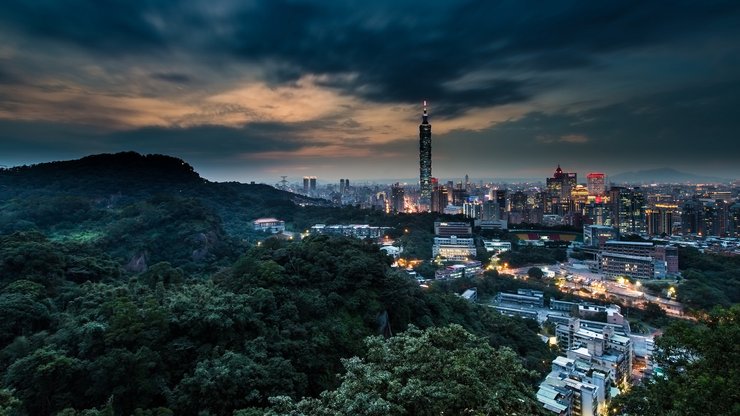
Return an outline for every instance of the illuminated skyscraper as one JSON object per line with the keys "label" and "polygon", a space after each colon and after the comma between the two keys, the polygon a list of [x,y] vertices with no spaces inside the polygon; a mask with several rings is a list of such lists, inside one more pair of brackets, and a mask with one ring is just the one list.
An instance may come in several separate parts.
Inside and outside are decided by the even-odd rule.
{"label": "illuminated skyscraper", "polygon": [[562,215],[568,213],[571,199],[571,191],[577,184],[577,173],[571,173],[563,172],[559,164],[552,178],[546,178],[546,184],[548,193],[547,198],[544,202],[545,213]]}
{"label": "illuminated skyscraper", "polygon": [[429,205],[432,191],[431,177],[432,179],[431,164],[432,160],[431,149],[431,125],[428,121],[427,105],[425,100],[424,105],[422,121],[419,127],[420,135],[420,146],[419,150],[420,166],[420,197],[419,201],[421,205]]}
{"label": "illuminated skyscraper", "polygon": [[605,174],[601,173],[594,173],[596,172],[587,174],[587,187],[590,195],[603,196],[606,191]]}

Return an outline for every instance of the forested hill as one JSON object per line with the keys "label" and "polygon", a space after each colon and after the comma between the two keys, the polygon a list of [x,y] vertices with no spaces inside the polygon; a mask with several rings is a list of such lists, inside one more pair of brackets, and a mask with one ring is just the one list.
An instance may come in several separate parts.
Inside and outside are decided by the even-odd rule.
{"label": "forested hill", "polygon": [[133,194],[140,194],[172,189],[172,187],[195,187],[206,182],[194,170],[189,164],[177,158],[161,155],[143,155],[133,152],[93,155],[76,160],[51,162],[0,170],[0,184],[7,186],[16,191],[29,190],[63,191],[78,194],[105,196],[118,193]]}
{"label": "forested hill", "polygon": [[[364,408],[383,415],[494,414],[540,414],[532,388],[553,356],[536,334],[537,323],[505,317],[486,307],[474,305],[440,288],[421,289],[415,280],[390,268],[390,259],[374,244],[349,238],[318,236],[292,241],[271,238],[258,245],[240,236],[256,216],[275,215],[297,223],[335,218],[363,218],[381,221],[421,221],[426,229],[433,218],[426,216],[386,217],[378,213],[331,207],[298,207],[293,201],[318,202],[263,186],[207,182],[180,159],[124,153],[4,170],[0,173],[0,415],[161,415],[350,414]],[[491,276],[468,285],[490,284]]]}
{"label": "forested hill", "polygon": [[95,245],[114,257],[119,263],[135,270],[145,270],[145,265],[167,260],[174,265],[194,269],[212,268],[221,263],[233,261],[242,249],[243,240],[254,237],[250,220],[267,215],[276,215],[294,212],[298,204],[327,205],[326,201],[313,199],[276,189],[266,185],[210,182],[202,178],[184,160],[162,155],[142,155],[132,152],[89,156],[78,160],[46,163],[0,170],[0,234],[10,234],[17,231],[37,231],[56,241],[68,241]]}
{"label": "forested hill", "polygon": [[216,204],[230,204],[246,196],[258,209],[279,201],[318,205],[326,205],[325,201],[309,198],[260,184],[245,184],[234,182],[218,183],[205,180],[185,161],[169,156],[155,154],[143,155],[133,152],[124,152],[115,154],[103,154],[88,156],[77,160],[61,161],[9,168],[0,170],[0,201],[16,197],[62,194],[69,196],[90,197],[110,203],[122,198],[144,198],[159,194],[175,194],[182,197],[206,198]]}

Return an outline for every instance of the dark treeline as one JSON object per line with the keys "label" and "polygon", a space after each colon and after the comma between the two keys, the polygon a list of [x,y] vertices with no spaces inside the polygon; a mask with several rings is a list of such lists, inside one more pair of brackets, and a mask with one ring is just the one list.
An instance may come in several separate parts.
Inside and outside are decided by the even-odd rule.
{"label": "dark treeline", "polygon": [[682,275],[682,280],[677,291],[678,300],[690,307],[707,311],[718,305],[727,307],[740,302],[740,257],[726,256],[708,253],[701,253],[697,250],[692,248],[679,248],[679,265]]}
{"label": "dark treeline", "polygon": [[617,396],[610,405],[608,415],[635,415],[680,416],[707,415],[732,416],[740,414],[737,386],[740,381],[740,373],[737,369],[740,362],[740,306],[736,305],[726,309],[715,309],[696,323],[685,321],[674,321],[656,343],[655,363],[661,368],[660,372],[624,394]]}
{"label": "dark treeline", "polygon": [[[157,263],[141,273],[124,273],[107,255],[89,247],[49,241],[39,234],[18,233],[2,237],[0,310],[4,318],[0,330],[0,358],[5,392],[18,401],[18,414],[45,415],[68,409],[110,408],[116,414],[133,415],[137,409],[171,410],[175,414],[230,414],[234,410],[269,406],[269,397],[286,396],[298,399],[338,387],[343,359],[367,354],[364,339],[370,335],[400,333],[410,325],[425,329],[455,323],[495,347],[509,347],[524,358],[509,364],[542,371],[542,361],[550,358],[548,349],[537,339],[535,328],[521,320],[507,318],[442,291],[422,292],[415,282],[390,270],[388,258],[372,244],[344,238],[312,237],[298,243],[269,239],[260,247],[251,248],[233,264],[206,278],[194,278],[168,263]],[[514,383],[531,386],[539,375],[523,370]],[[523,396],[533,400],[527,388]]]}

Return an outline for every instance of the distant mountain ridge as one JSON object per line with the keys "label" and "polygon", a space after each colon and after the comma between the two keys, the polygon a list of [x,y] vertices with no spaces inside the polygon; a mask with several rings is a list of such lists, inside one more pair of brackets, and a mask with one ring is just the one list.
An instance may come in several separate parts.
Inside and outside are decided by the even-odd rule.
{"label": "distant mountain ridge", "polygon": [[730,182],[732,179],[701,175],[679,171],[672,168],[658,168],[654,169],[626,172],[617,174],[609,177],[609,180],[613,183],[691,183],[714,182]]}

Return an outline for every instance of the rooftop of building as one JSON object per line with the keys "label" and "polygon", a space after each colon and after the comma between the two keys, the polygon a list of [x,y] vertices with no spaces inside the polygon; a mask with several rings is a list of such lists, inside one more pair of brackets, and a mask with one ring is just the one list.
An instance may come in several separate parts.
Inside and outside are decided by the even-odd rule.
{"label": "rooftop of building", "polygon": [[654,242],[637,242],[623,241],[613,240],[609,240],[604,243],[607,245],[614,245],[633,246],[650,247],[654,246]]}
{"label": "rooftop of building", "polygon": [[600,255],[608,257],[614,257],[629,260],[652,262],[654,258],[647,256],[640,256],[630,255],[605,251]]}
{"label": "rooftop of building", "polygon": [[261,218],[254,220],[253,223],[258,224],[274,223],[279,222],[284,222],[284,221],[276,219],[277,218]]}

